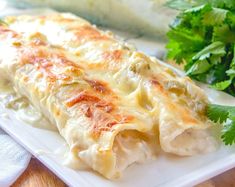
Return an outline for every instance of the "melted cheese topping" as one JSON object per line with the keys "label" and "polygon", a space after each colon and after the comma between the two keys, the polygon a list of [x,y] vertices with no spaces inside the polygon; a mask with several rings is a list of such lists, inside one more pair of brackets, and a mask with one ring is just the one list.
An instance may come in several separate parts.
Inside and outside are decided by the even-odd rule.
{"label": "melted cheese topping", "polygon": [[[27,98],[33,106],[45,116],[58,130],[70,147],[72,153],[93,169],[108,178],[113,178],[119,176],[122,170],[132,163],[150,159],[156,155],[157,144],[159,136],[161,148],[165,151],[180,155],[190,155],[214,150],[216,143],[206,129],[211,125],[205,114],[205,108],[208,102],[206,97],[202,90],[195,85],[189,78],[181,78],[169,69],[163,66],[155,59],[129,48],[125,43],[119,41],[110,33],[100,31],[85,21],[70,14],[56,14],[48,16],[22,16],[5,18],[10,28],[0,27],[0,49],[9,52],[0,56],[0,71],[3,78],[10,81],[16,91],[21,95]],[[188,128],[193,135],[187,137]],[[202,131],[203,135],[197,136],[198,130]],[[203,148],[198,149],[202,143],[204,144]]]}

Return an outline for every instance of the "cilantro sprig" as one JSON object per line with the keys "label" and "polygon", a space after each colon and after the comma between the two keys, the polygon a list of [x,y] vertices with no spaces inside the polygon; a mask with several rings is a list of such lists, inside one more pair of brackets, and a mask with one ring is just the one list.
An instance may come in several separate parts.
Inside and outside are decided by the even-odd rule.
{"label": "cilantro sprig", "polygon": [[212,104],[209,104],[207,110],[207,115],[209,118],[211,120],[216,123],[222,123],[223,125],[222,135],[221,138],[225,144],[226,145],[231,145],[235,143],[235,106],[224,106]]}
{"label": "cilantro sprig", "polygon": [[179,14],[171,25],[170,30],[167,34],[169,41],[167,45],[168,52],[167,57],[170,59],[174,59],[176,63],[180,64],[183,63],[187,75],[196,80],[210,84],[212,88],[224,91],[234,96],[235,96],[235,0],[170,0],[166,5],[170,7],[181,11]]}

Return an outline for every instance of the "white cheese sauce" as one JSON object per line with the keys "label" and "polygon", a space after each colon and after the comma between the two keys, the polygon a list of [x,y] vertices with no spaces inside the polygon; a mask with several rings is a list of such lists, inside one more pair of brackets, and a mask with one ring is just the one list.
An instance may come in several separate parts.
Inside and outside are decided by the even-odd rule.
{"label": "white cheese sauce", "polygon": [[[34,127],[50,130],[56,130],[56,127],[50,124],[48,120],[39,112],[36,109],[36,108],[31,105],[27,99],[21,96],[16,93],[15,92],[11,84],[7,81],[3,79],[0,82],[0,96],[1,104],[2,104],[7,108],[13,110],[16,114],[17,119],[18,119]],[[1,116],[2,117],[8,117],[7,113],[4,112]]]}
{"label": "white cheese sauce", "polygon": [[22,121],[26,122],[28,124],[32,125],[34,127],[50,130],[57,130],[55,126],[51,125],[45,117],[39,112],[33,106],[29,104],[27,107],[23,107],[18,109],[16,112],[17,118],[21,120]]}
{"label": "white cheese sauce", "polygon": [[62,161],[63,165],[64,165],[70,168],[75,169],[83,169],[85,164],[86,163],[84,163],[70,151],[69,147],[67,143],[62,144],[61,146],[54,150],[52,154],[57,155],[61,157],[62,155]]}
{"label": "white cheese sauce", "polygon": [[36,151],[36,155],[40,156],[45,155],[49,155],[57,157],[57,159],[59,159],[63,165],[76,170],[82,170],[89,169],[89,168],[84,162],[80,160],[78,156],[76,156],[72,151],[71,152],[67,143],[65,143],[53,151],[48,151],[40,149]]}
{"label": "white cheese sauce", "polygon": [[70,151],[69,151],[64,155],[64,159],[63,164],[64,165],[70,168],[77,170],[85,170],[91,168],[88,165],[83,162],[80,158]]}

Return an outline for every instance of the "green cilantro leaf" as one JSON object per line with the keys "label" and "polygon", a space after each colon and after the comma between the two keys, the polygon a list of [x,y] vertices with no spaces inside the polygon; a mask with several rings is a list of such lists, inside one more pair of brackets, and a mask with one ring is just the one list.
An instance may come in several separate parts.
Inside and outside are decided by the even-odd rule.
{"label": "green cilantro leaf", "polygon": [[232,77],[233,79],[235,76],[235,69],[230,69],[226,71],[227,75]]}
{"label": "green cilantro leaf", "polygon": [[234,10],[235,8],[235,1],[233,0],[223,0],[224,2],[224,7],[226,8],[230,8],[228,9]]}
{"label": "green cilantro leaf", "polygon": [[229,112],[233,110],[235,110],[235,107],[227,106],[218,105],[214,104],[209,104],[207,108],[207,114],[208,118],[214,122],[218,122],[220,123],[225,122],[229,115]]}
{"label": "green cilantro leaf", "polygon": [[192,65],[190,69],[185,73],[188,75],[194,75],[204,73],[208,71],[211,67],[211,66],[208,62],[207,60],[198,60],[197,62]]}
{"label": "green cilantro leaf", "polygon": [[209,45],[196,54],[192,59],[195,60],[200,59],[198,60],[203,60],[210,57],[213,54],[217,55],[221,55],[221,56],[225,54],[226,53],[225,50],[225,46],[222,42],[216,41],[218,42],[215,42]]}
{"label": "green cilantro leaf", "polygon": [[235,143],[235,106],[223,106],[221,105],[209,104],[207,108],[207,114],[208,118],[214,122],[216,122],[223,123],[223,127],[222,134],[221,138],[225,144],[226,145],[231,145]]}
{"label": "green cilantro leaf", "polygon": [[[189,60],[190,59],[195,55],[195,52],[193,51],[196,51],[201,48],[205,45],[205,43],[203,39],[200,35],[192,33],[187,30],[182,31],[174,30],[173,29],[169,32],[168,33],[168,37],[171,38],[171,39],[167,45],[166,48],[169,49],[168,57],[175,59],[177,63],[179,63],[183,62],[183,59]],[[188,51],[187,52],[187,53],[184,52]]]}
{"label": "green cilantro leaf", "polygon": [[227,120],[229,121],[225,123],[224,126],[223,131],[222,129],[222,134],[221,138],[225,144],[226,145],[231,145],[235,143],[235,120]]}
{"label": "green cilantro leaf", "polygon": [[222,26],[218,26],[214,27],[214,29],[212,41],[220,41],[224,43],[226,43],[235,42],[235,32],[230,29],[229,26],[230,25],[220,25]]}
{"label": "green cilantro leaf", "polygon": [[204,14],[203,19],[203,23],[206,25],[219,25],[223,23],[227,15],[227,14],[229,11],[224,9],[218,8],[213,8],[212,10]]}
{"label": "green cilantro leaf", "polygon": [[219,82],[215,84],[210,86],[210,87],[215,89],[218,90],[222,90],[220,91],[224,90],[230,86],[232,82],[231,80],[227,80],[225,81]]}

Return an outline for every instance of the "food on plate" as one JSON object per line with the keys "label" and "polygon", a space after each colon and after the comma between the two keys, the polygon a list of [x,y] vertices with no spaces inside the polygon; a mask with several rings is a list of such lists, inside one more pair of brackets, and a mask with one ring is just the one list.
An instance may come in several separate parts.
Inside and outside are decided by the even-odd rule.
{"label": "food on plate", "polygon": [[167,33],[169,41],[167,46],[168,50],[168,57],[174,59],[178,63],[182,63],[188,75],[195,79],[212,85],[211,87],[218,90],[222,90],[234,96],[235,96],[235,21],[235,1],[223,1],[225,0],[209,1],[205,0],[197,1],[191,1],[183,0],[175,1],[173,0],[167,4],[176,9],[181,9],[181,11],[171,26],[171,30]]}
{"label": "food on plate", "polygon": [[169,8],[165,6],[166,0],[138,0],[138,4],[135,0],[88,0],[85,1],[81,0],[62,0],[58,1],[52,0],[21,0],[21,4],[18,0],[8,0],[14,3],[16,6],[20,6],[24,1],[23,6],[29,5],[45,7],[51,7],[61,11],[67,11],[72,12],[91,21],[91,22],[99,25],[111,27],[123,30],[127,30],[139,34],[143,34],[147,35],[154,36],[160,39],[164,37],[169,28],[168,26],[175,16],[177,11]]}
{"label": "food on plate", "polygon": [[5,18],[6,25],[0,26],[0,50],[5,52],[0,54],[0,71],[1,81],[8,81],[17,93],[24,97],[56,127],[61,135],[67,142],[74,156],[79,159],[89,167],[110,179],[118,177],[125,168],[134,163],[153,159],[157,156],[159,147],[166,152],[184,156],[210,152],[216,149],[217,143],[214,137],[210,134],[209,129],[212,123],[206,116],[208,101],[203,91],[198,87],[187,77],[181,77],[168,68],[159,63],[157,59],[145,55],[137,51],[124,42],[117,39],[111,32],[99,30],[88,22],[71,14],[55,14],[40,16],[15,16]]}

